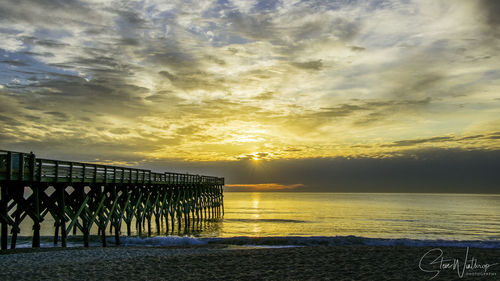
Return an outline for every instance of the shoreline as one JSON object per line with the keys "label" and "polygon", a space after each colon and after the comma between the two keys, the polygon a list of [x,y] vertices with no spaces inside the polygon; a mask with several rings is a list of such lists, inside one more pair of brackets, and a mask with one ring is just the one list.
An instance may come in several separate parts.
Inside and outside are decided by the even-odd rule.
{"label": "shoreline", "polygon": [[[209,244],[205,245],[175,246],[161,247],[156,246],[99,247],[84,248],[80,247],[68,248],[17,249],[0,252],[0,280],[230,280],[240,279],[257,280],[368,280],[428,280],[435,274],[436,268],[428,262],[439,255],[436,251],[428,253],[437,247],[425,246],[377,246],[355,245],[333,246],[307,246],[276,248],[256,246]],[[467,257],[468,263],[474,258],[479,265],[500,263],[500,249],[482,248],[470,248]],[[466,256],[466,247],[438,247],[442,252],[442,257],[457,259],[461,267]],[[491,265],[486,272],[495,275],[463,276],[462,280],[496,280],[500,277],[500,265]],[[442,269],[434,280],[460,280],[456,270]],[[419,261],[427,254],[422,265],[428,272],[419,269]],[[464,273],[481,273],[484,269],[476,269]]]}

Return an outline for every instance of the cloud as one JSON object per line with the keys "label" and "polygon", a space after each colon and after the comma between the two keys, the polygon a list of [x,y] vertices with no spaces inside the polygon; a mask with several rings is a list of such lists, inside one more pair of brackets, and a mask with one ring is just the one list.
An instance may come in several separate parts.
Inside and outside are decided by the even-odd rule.
{"label": "cloud", "polygon": [[254,97],[254,99],[259,100],[272,100],[275,94],[274,92],[266,92],[262,93]]}
{"label": "cloud", "polygon": [[229,12],[226,16],[227,20],[231,25],[232,29],[237,33],[249,39],[261,40],[262,39],[268,39],[272,38],[276,35],[274,27],[271,16],[266,14],[252,15],[243,14],[238,11]]}
{"label": "cloud", "polygon": [[500,18],[499,20],[498,15],[500,12],[500,3],[497,2],[499,1],[491,0],[481,0],[479,2],[485,16],[485,22],[493,29],[491,30],[496,30],[500,24]]}
{"label": "cloud", "polygon": [[299,62],[293,62],[292,65],[298,68],[309,70],[320,70],[323,66],[321,60],[317,60],[317,61]]}
{"label": "cloud", "polygon": [[410,116],[415,115],[420,113],[430,106],[431,102],[429,98],[415,100],[407,99],[391,100],[386,99],[374,100],[359,100],[355,99],[343,104],[335,104],[331,107],[323,107],[303,113],[290,120],[296,124],[301,124],[301,122],[306,122],[308,128],[327,126],[334,122],[337,124],[344,122],[348,124],[352,127],[360,127],[373,126],[379,124],[386,124],[399,115]]}
{"label": "cloud", "polygon": [[2,115],[0,115],[0,122],[5,123],[6,123],[12,126],[16,126],[21,124],[20,122],[10,117]]}
{"label": "cloud", "polygon": [[304,185],[289,190],[309,192],[424,192],[485,193],[497,193],[500,176],[497,171],[500,166],[500,149],[484,151],[480,149],[466,150],[458,148],[421,148],[419,149],[409,149],[393,155],[380,158],[364,157],[326,157],[295,159],[279,159],[267,161],[260,169],[247,160],[235,161],[189,162],[160,160],[143,162],[140,166],[150,168],[154,170],[164,167],[172,167],[175,171],[205,174],[213,174],[225,177],[226,186],[232,186],[226,190],[245,190],[257,188],[261,191],[267,190],[268,184],[261,183],[275,183],[280,191],[283,185],[291,187],[300,182]]}
{"label": "cloud", "polygon": [[202,89],[207,91],[216,90],[223,90],[225,87],[225,82],[223,78],[218,78],[208,73],[199,71],[195,72],[182,72],[175,74],[175,75],[166,71],[160,71],[159,74],[164,77],[168,79],[172,84],[174,86],[180,89],[187,90],[198,89]]}
{"label": "cloud", "polygon": [[64,119],[62,120],[68,119],[68,115],[64,113],[55,111],[51,111],[53,112],[44,112],[45,114],[50,115],[53,117],[60,119]]}
{"label": "cloud", "polygon": [[2,1],[0,5],[1,19],[0,66],[2,143],[9,147],[63,152],[70,156],[81,157],[70,144],[94,151],[88,158],[114,159],[136,163],[148,158],[167,159],[235,161],[265,153],[264,160],[327,157],[378,157],[429,146],[492,150],[498,147],[491,132],[498,130],[498,124],[486,129],[484,124],[497,124],[499,76],[494,32],[496,4],[490,1],[471,4],[466,1],[427,1],[411,2],[389,1],[238,1],[224,2],[200,1],[196,3],[151,1],[143,2],[48,1]]}
{"label": "cloud", "polygon": [[442,145],[446,143],[455,144],[459,144],[463,145],[468,144],[472,144],[475,142],[487,143],[489,139],[496,137],[495,133],[487,133],[489,134],[484,134],[465,136],[460,137],[451,135],[452,136],[439,136],[427,138],[412,139],[406,140],[401,140],[393,142],[389,144],[383,144],[382,147],[414,147],[417,145],[422,145],[435,144]]}
{"label": "cloud", "polygon": [[14,60],[3,60],[1,61],[0,62],[1,63],[3,63],[18,67],[29,66],[29,64],[28,63]]}
{"label": "cloud", "polygon": [[413,146],[417,144],[441,142],[449,141],[454,139],[454,137],[448,136],[445,136],[441,137],[435,137],[422,139],[406,140],[397,141],[392,144],[388,145],[384,145],[387,146]]}

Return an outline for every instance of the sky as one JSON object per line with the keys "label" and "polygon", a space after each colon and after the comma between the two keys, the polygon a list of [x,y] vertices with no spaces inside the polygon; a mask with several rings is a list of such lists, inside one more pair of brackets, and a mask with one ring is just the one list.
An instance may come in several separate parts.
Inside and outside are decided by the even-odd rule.
{"label": "sky", "polygon": [[500,2],[496,0],[420,0],[256,1],[104,1],[48,0],[18,1],[2,0],[0,8],[0,149],[31,151],[41,157],[139,167],[163,171],[202,173],[225,176],[228,190],[410,192],[473,192],[500,193],[500,83]]}

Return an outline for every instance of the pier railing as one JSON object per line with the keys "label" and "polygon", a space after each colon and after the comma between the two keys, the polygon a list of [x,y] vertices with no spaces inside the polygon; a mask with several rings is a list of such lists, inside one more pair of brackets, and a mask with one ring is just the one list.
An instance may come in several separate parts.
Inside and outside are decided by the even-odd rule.
{"label": "pier railing", "polygon": [[62,246],[66,246],[66,234],[72,230],[74,235],[78,229],[83,233],[84,246],[88,246],[88,238],[91,227],[96,224],[102,237],[103,246],[107,245],[105,231],[108,224],[115,229],[115,240],[118,245],[122,221],[127,224],[127,235],[131,235],[131,224],[134,219],[140,236],[147,220],[148,235],[151,235],[151,221],[156,219],[157,233],[161,233],[159,225],[165,221],[166,230],[173,229],[176,219],[178,228],[182,225],[187,228],[195,220],[204,220],[217,218],[223,215],[223,199],[222,188],[224,184],[224,178],[208,176],[167,172],[160,173],[149,170],[115,166],[38,158],[32,153],[28,153],[0,150],[0,182],[1,196],[0,203],[1,249],[7,249],[9,226],[11,230],[11,248],[15,247],[19,225],[27,216],[33,220],[33,247],[40,247],[40,223],[48,213],[55,219],[54,243],[58,242],[60,228]]}
{"label": "pier railing", "polygon": [[210,183],[224,185],[224,178],[168,172],[160,173],[149,170],[121,167],[116,166],[84,163],[36,158],[34,154],[0,150],[0,181],[4,180],[25,181],[50,182],[85,183],[132,183],[155,184],[172,184],[187,183],[191,184],[204,183]]}

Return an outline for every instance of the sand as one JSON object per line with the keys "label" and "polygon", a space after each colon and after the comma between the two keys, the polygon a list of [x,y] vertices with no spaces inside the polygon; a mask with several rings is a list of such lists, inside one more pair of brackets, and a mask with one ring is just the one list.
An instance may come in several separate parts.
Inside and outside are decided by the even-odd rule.
{"label": "sand", "polygon": [[[204,245],[202,246],[168,247],[145,247],[75,248],[64,249],[58,248],[9,250],[0,253],[0,280],[429,280],[436,272],[425,272],[419,269],[419,262],[423,254],[436,247],[377,246],[315,246],[280,248],[266,248],[224,245]],[[434,280],[500,280],[500,264],[491,266],[487,271],[489,275],[481,275],[482,269],[470,271],[480,275],[466,275],[459,279],[456,270],[443,269]],[[476,265],[500,263],[500,249],[482,249],[470,248],[468,259],[477,258]],[[466,248],[450,248],[442,247],[445,256],[464,260]]]}

